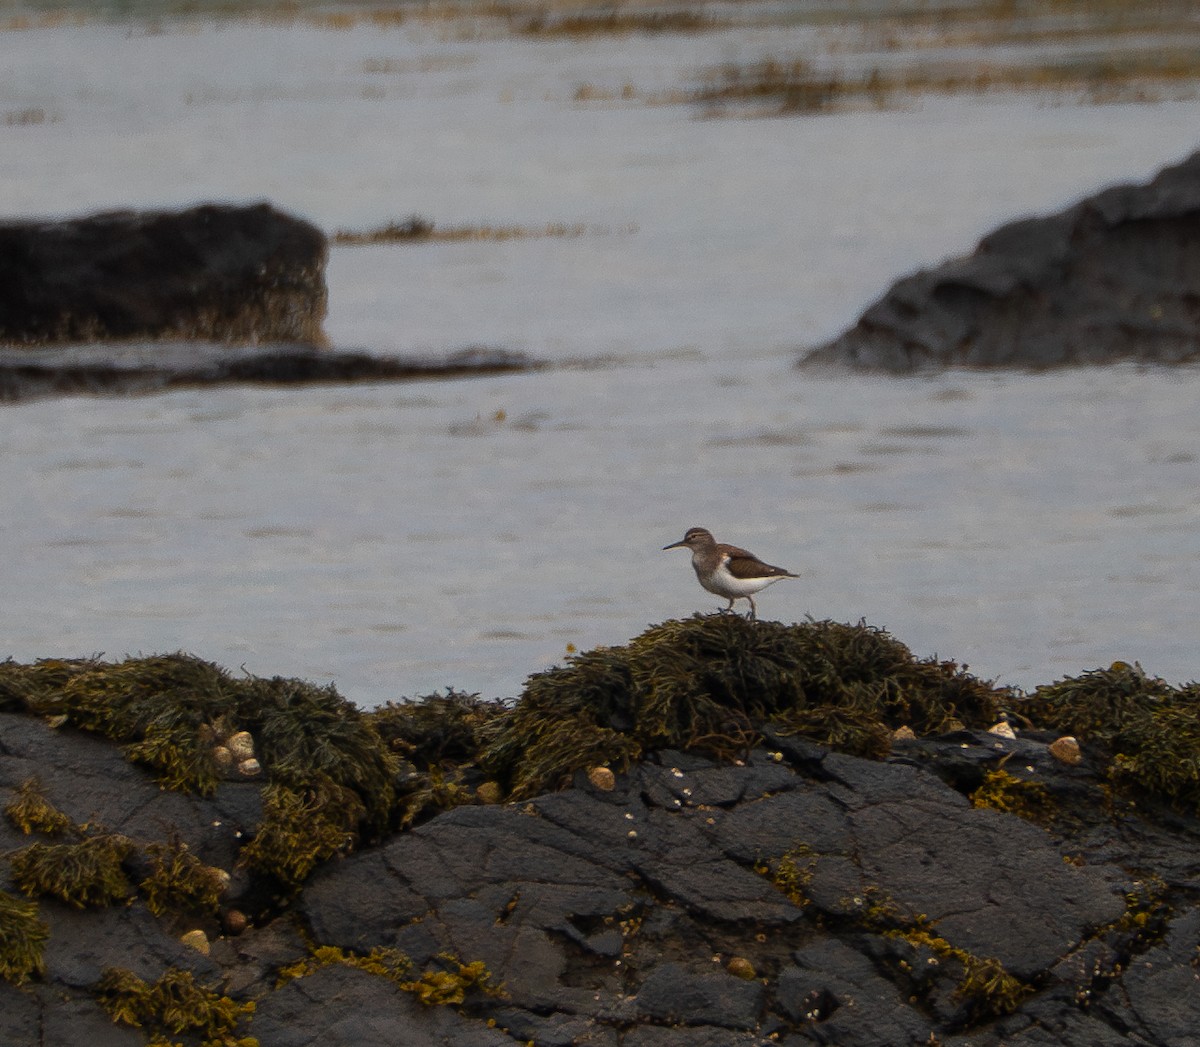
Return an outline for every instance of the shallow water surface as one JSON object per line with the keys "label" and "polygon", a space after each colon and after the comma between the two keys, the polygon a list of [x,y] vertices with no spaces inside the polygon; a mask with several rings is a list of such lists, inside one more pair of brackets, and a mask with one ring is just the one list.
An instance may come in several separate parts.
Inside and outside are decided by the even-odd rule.
{"label": "shallow water surface", "polygon": [[[649,623],[722,604],[698,588],[683,551],[659,552],[696,524],[802,574],[760,595],[763,617],[860,619],[888,627],[919,653],[953,657],[1000,681],[1025,686],[1122,658],[1174,680],[1196,676],[1195,595],[1200,589],[1200,423],[1194,410],[1197,370],[1119,367],[1040,374],[946,374],[903,379],[797,372],[799,351],[839,331],[898,274],[965,250],[997,222],[1062,206],[1112,181],[1142,179],[1195,147],[1200,103],[1088,106],[1028,95],[922,100],[902,109],[780,119],[714,119],[686,105],[575,101],[582,83],[668,91],[716,62],[780,47],[779,30],[582,41],[464,38],[426,27],[323,29],[315,25],[192,20],[149,26],[82,22],[0,35],[0,113],[42,111],[43,121],[0,123],[0,183],[10,215],[52,215],[97,208],[267,198],[327,228],[373,228],[415,213],[447,225],[584,223],[586,236],[332,249],[328,332],[337,347],[440,354],[478,343],[524,351],[555,364],[548,371],[464,381],[275,389],[230,387],[134,398],[45,400],[0,409],[0,485],[6,494],[0,652],[18,658],[185,649],[234,668],[330,680],[363,705],[449,686],[503,696],[575,647],[622,643]],[[798,26],[791,44],[807,47],[813,30]]]}

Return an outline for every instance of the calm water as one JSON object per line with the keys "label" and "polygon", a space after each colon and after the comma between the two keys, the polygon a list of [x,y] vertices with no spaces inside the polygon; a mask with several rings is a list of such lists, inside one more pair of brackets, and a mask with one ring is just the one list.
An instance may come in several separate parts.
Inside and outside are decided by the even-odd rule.
{"label": "calm water", "polygon": [[[687,105],[648,105],[637,98],[686,87],[707,66],[783,48],[778,27],[664,38],[546,42],[480,37],[434,23],[334,28],[204,20],[62,24],[0,35],[0,196],[9,215],[60,215],[99,208],[267,198],[328,228],[371,228],[416,212],[442,225],[585,223],[585,237],[333,249],[329,333],[336,346],[437,353],[480,343],[524,351],[562,365],[536,374],[455,382],[291,389],[225,388],[140,398],[47,400],[0,409],[0,488],[5,492],[0,657],[189,650],[230,667],[330,681],[362,705],[448,686],[514,696],[524,677],[578,648],[623,642],[651,622],[723,603],[698,589],[683,551],[658,551],[697,523],[803,575],[761,594],[764,617],[865,619],[890,629],[919,653],[953,657],[1000,681],[1027,686],[1123,657],[1175,681],[1200,674],[1194,617],[1200,584],[1200,370],[1115,367],[1041,375],[952,373],[904,380],[797,373],[799,351],[839,331],[897,275],[967,249],[998,221],[1059,207],[1114,180],[1140,180],[1197,147],[1200,104],[1081,106],[1029,96],[924,100],[903,110],[781,119],[710,119]],[[634,101],[575,102],[581,84],[615,94],[635,84]],[[819,46],[816,31],[797,26],[784,41],[791,49]]]}

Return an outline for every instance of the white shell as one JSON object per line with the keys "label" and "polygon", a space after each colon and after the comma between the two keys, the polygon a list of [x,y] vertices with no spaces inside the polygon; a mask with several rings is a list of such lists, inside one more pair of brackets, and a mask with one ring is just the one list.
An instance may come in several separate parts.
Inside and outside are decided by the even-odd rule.
{"label": "white shell", "polygon": [[239,762],[255,755],[254,741],[252,735],[246,731],[239,731],[229,736],[225,744]]}

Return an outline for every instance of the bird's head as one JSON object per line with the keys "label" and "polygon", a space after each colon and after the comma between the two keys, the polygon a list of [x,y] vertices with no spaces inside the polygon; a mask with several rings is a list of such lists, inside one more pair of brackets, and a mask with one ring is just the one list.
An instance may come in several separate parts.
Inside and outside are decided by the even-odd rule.
{"label": "bird's head", "polygon": [[692,527],[686,533],[683,539],[664,547],[664,551],[672,548],[685,547],[694,550],[715,544],[712,534],[706,529],[699,527]]}

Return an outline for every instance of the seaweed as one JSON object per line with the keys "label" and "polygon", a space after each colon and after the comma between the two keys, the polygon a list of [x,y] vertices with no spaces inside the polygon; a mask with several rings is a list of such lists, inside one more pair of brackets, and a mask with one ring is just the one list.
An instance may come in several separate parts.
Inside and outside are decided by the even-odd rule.
{"label": "seaweed", "polygon": [[446,694],[432,694],[398,703],[388,702],[366,714],[379,736],[389,749],[409,762],[420,771],[459,765],[475,758],[489,729],[510,710],[500,701],[482,699],[479,695],[449,689]]}
{"label": "seaweed", "polygon": [[134,842],[127,837],[111,833],[91,837],[72,844],[52,844],[34,843],[10,855],[12,878],[17,887],[29,896],[46,895],[58,898],[76,908],[101,907],[124,901],[133,894],[133,887],[125,873],[123,863],[134,850]]}
{"label": "seaweed", "polygon": [[382,740],[402,761],[396,787],[400,827],[408,827],[423,818],[450,808],[478,801],[476,787],[483,778],[477,767],[478,754],[510,711],[506,703],[451,689],[445,694],[431,694],[400,703],[388,702],[368,714]]}
{"label": "seaweed", "polygon": [[215,915],[219,912],[219,900],[226,886],[226,878],[221,870],[206,865],[189,850],[187,844],[174,835],[167,843],[152,843],[144,849],[150,868],[149,873],[139,886],[149,910],[158,917],[171,910],[199,910]]}
{"label": "seaweed", "polygon": [[1107,774],[1114,785],[1161,798],[1183,810],[1200,811],[1200,683],[1193,682],[1176,688],[1146,673],[1138,666],[1118,661],[1106,669],[1098,669],[1036,688],[1020,707],[1023,714],[1037,724],[1071,733],[1098,746],[1107,758]]}
{"label": "seaweed", "polygon": [[52,804],[42,791],[39,778],[31,777],[22,782],[4,809],[4,813],[12,825],[27,835],[35,832],[53,836],[65,833],[74,827],[71,818]]}
{"label": "seaweed", "polygon": [[412,961],[403,953],[389,947],[376,947],[363,955],[353,953],[336,946],[320,946],[315,948],[310,956],[280,969],[275,988],[279,988],[293,980],[311,975],[316,971],[331,966],[349,966],[390,980],[398,984],[410,976],[414,968]]}
{"label": "seaweed", "polygon": [[516,799],[564,784],[576,770],[596,764],[627,765],[644,752],[664,748],[694,750],[727,760],[760,741],[759,728],[769,723],[782,733],[798,734],[842,751],[879,757],[886,754],[892,730],[905,724],[924,734],[964,725],[986,726],[994,721],[1008,692],[975,678],[952,662],[916,658],[907,647],[879,628],[820,621],[788,625],[719,614],[669,621],[650,628],[623,647],[602,647],[568,658],[567,664],[529,677],[521,701],[495,727],[480,758],[481,767],[502,782]]}
{"label": "seaweed", "polygon": [[804,909],[812,903],[807,891],[815,872],[819,856],[808,844],[798,843],[773,862],[760,859],[753,867],[756,873],[763,876],[797,908]]}
{"label": "seaweed", "polygon": [[51,715],[58,711],[62,689],[68,681],[95,663],[95,659],[39,659],[31,665],[19,664],[10,658],[0,663],[0,711],[8,712],[26,710],[43,715]]}
{"label": "seaweed", "polygon": [[[267,779],[265,818],[248,857],[251,865],[293,888],[318,861],[365,837],[378,838],[401,821],[395,795],[400,760],[382,741],[371,719],[331,687],[286,678],[233,677],[216,665],[180,652],[108,662],[98,660],[44,661],[27,667],[10,661],[0,664],[0,696],[56,723],[99,734],[121,744],[128,760],[149,767],[164,788],[211,795],[221,782],[220,739],[231,737],[233,725],[253,739],[253,749]],[[268,855],[280,859],[279,867],[269,867]]]}
{"label": "seaweed", "polygon": [[299,790],[312,790],[321,805],[346,804],[370,831],[380,835],[390,827],[395,797],[394,782],[398,764],[388,751],[369,717],[339,694],[332,685],[320,687],[304,681],[276,677],[269,679],[251,678],[245,682],[238,717],[255,733],[260,758],[272,781]]}
{"label": "seaweed", "polygon": [[392,948],[377,947],[362,956],[335,946],[322,946],[314,949],[311,956],[281,969],[276,988],[330,966],[347,966],[390,980],[400,989],[413,995],[426,1006],[460,1006],[470,994],[479,993],[494,997],[503,997],[503,990],[492,982],[492,975],[482,960],[465,963],[451,953],[438,954],[439,967],[427,969],[413,977],[416,967],[406,955]]}
{"label": "seaweed", "polygon": [[1045,822],[1053,813],[1054,805],[1049,792],[1045,785],[1039,782],[1019,778],[1002,769],[987,770],[982,783],[968,796],[971,803],[975,808],[987,808],[1015,815],[1039,823]]}
{"label": "seaweed", "polygon": [[31,977],[41,977],[44,973],[43,949],[49,933],[47,925],[39,918],[37,905],[14,897],[5,891],[0,891],[0,977],[12,984],[20,986]]}
{"label": "seaweed", "polygon": [[171,967],[154,983],[148,983],[128,970],[107,967],[93,989],[98,1001],[113,1022],[147,1029],[155,1041],[187,1033],[198,1038],[203,1047],[257,1047],[258,1041],[252,1037],[237,1037],[237,1027],[242,1017],[253,1013],[255,1005],[252,1001],[241,1003],[198,984],[191,972]]}
{"label": "seaweed", "polygon": [[491,982],[492,975],[482,960],[465,964],[453,955],[442,954],[439,958],[445,966],[441,970],[433,969],[425,971],[416,979],[400,983],[399,988],[411,993],[425,1006],[457,1006],[463,1004],[468,994],[476,991],[491,996],[503,996],[502,990]]}
{"label": "seaweed", "polygon": [[[998,959],[976,955],[954,945],[936,933],[936,926],[925,914],[907,915],[895,901],[879,890],[868,888],[865,899],[854,899],[863,903],[854,923],[886,939],[905,943],[914,950],[926,950],[936,957],[940,965],[948,963],[956,979],[954,994],[966,1007],[965,1025],[969,1028],[1014,1011],[1035,991],[1034,987],[1009,973]],[[916,967],[904,959],[898,959],[901,970],[911,973]]]}
{"label": "seaweed", "polygon": [[264,790],[263,818],[253,838],[242,848],[241,860],[248,868],[275,879],[286,894],[295,893],[317,865],[336,854],[350,851],[356,839],[354,828],[356,809],[340,803],[326,790],[314,789],[299,791],[280,785],[268,785]]}

